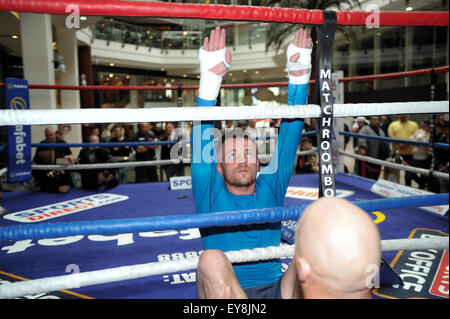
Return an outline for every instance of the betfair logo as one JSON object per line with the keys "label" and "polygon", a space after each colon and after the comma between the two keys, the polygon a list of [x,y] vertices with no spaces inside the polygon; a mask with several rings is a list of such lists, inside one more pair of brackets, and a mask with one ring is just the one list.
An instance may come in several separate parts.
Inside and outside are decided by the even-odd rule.
{"label": "betfair logo", "polygon": [[10,105],[10,109],[15,110],[23,110],[27,109],[27,104],[25,100],[23,98],[19,97],[15,97],[11,100]]}

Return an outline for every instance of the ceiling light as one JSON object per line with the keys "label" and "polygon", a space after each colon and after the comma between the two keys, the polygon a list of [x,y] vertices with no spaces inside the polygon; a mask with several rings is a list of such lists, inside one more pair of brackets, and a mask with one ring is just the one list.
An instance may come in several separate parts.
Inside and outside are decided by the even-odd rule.
{"label": "ceiling light", "polygon": [[12,35],[11,38],[13,39],[17,39],[20,37],[17,35]]}
{"label": "ceiling light", "polygon": [[111,62],[109,65],[109,66],[113,67],[115,64]]}
{"label": "ceiling light", "polygon": [[88,17],[82,16],[81,15],[80,20],[84,21],[88,19],[86,18]]}
{"label": "ceiling light", "polygon": [[413,9],[413,7],[409,6],[406,8],[406,11],[412,11]]}

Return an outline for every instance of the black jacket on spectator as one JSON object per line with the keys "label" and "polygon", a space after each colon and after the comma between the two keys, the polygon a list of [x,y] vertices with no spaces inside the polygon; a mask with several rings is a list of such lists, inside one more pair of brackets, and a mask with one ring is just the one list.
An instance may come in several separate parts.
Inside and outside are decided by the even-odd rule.
{"label": "black jacket on spectator", "polygon": [[[136,133],[132,140],[132,141],[137,142],[150,142],[156,139],[156,137],[153,132],[148,132],[150,133],[144,134],[140,132]],[[151,148],[149,148],[146,152],[142,153],[136,153],[136,160],[139,161],[150,161],[155,159],[155,150]]]}
{"label": "black jacket on spectator", "polygon": [[[113,176],[112,180],[105,186],[112,187],[117,186],[119,182],[119,178],[118,174],[117,169],[86,169],[80,171],[82,184],[82,188],[91,189],[96,189],[104,185],[98,183],[98,174],[102,172],[105,177],[111,175]],[[88,147],[82,149],[79,155],[79,163],[82,164],[110,163],[112,162],[108,149],[104,148],[94,147]]]}
{"label": "black jacket on spectator", "polygon": [[[119,157],[129,156],[132,149],[131,147],[121,146],[119,147],[111,147],[109,148],[110,152],[110,155],[115,156],[121,156]],[[112,137],[109,142],[112,143],[128,142],[127,141],[126,139],[119,141],[116,137]]]}
{"label": "black jacket on spectator", "polygon": [[[69,185],[67,186],[73,187],[72,177],[69,171],[59,170],[33,170],[32,174],[40,188],[44,192],[48,192],[57,193],[60,186]],[[54,148],[48,147],[38,147],[34,156],[33,161],[35,164],[42,165],[52,165],[56,164],[56,159],[72,154],[70,148],[66,147],[58,147]],[[55,154],[54,162],[50,163],[40,156],[39,157],[39,153],[48,150],[53,150]],[[58,140],[54,143],[67,143],[62,140]],[[51,143],[47,140],[44,140],[39,143]]]}
{"label": "black jacket on spectator", "polygon": [[[136,167],[135,170],[136,175],[135,180],[136,183],[153,182],[158,182],[159,180],[155,166],[145,166],[141,167]],[[136,152],[136,161],[151,161],[155,160],[155,156],[156,154],[154,149],[148,147],[148,150],[144,152],[140,153]],[[140,132],[136,133],[132,140],[138,142],[150,142],[156,140],[156,135],[151,131],[145,134]]]}

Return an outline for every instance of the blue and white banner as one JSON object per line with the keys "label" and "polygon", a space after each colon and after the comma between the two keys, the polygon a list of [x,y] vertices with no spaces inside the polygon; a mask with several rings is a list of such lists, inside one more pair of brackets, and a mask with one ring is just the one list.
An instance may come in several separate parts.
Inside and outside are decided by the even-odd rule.
{"label": "blue and white banner", "polygon": [[192,187],[192,183],[191,176],[176,176],[170,178],[170,189],[173,190],[178,190],[191,189]]}
{"label": "blue and white banner", "polygon": [[50,219],[57,218],[84,211],[116,203],[121,201],[128,200],[128,196],[118,194],[100,193],[73,199],[61,202],[57,202],[52,204],[14,212],[6,215],[3,218],[17,222],[24,223],[31,223],[45,221]]}
{"label": "blue and white banner", "polygon": [[[389,198],[393,198],[413,196],[424,195],[431,195],[435,193],[399,184],[385,180],[381,179],[374,183],[371,188],[370,191],[381,196]],[[427,211],[438,214],[444,216],[449,209],[449,205],[439,205],[441,206],[434,205],[436,206],[426,206],[421,208]]]}
{"label": "blue and white banner", "polygon": [[[30,180],[32,176],[31,171],[31,131],[30,126],[21,125],[8,126],[8,182],[20,182]],[[29,99],[28,84],[27,80],[12,78],[5,78],[5,92],[7,109],[16,110],[25,110],[29,109]]]}

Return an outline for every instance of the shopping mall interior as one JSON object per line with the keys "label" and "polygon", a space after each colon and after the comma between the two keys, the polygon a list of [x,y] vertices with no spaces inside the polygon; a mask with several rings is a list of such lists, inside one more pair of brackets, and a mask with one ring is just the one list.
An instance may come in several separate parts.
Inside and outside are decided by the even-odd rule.
{"label": "shopping mall interior", "polygon": [[[285,48],[292,39],[296,26],[292,24],[210,20],[99,16],[72,16],[32,14],[2,11],[0,15],[0,83],[7,77],[24,78],[31,84],[89,85],[122,86],[127,85],[140,86],[144,85],[165,87],[198,85],[199,77],[198,50],[203,40],[217,24],[226,29],[227,45],[232,51],[232,67],[223,80],[223,84],[243,84],[287,81]],[[448,42],[448,27],[379,27],[375,20],[373,25],[337,28],[334,42],[333,71],[343,71],[343,76],[348,77],[399,72],[449,65]],[[182,106],[194,106],[197,90],[168,90],[75,91],[59,90],[30,90],[31,108],[53,109],[58,108],[132,108],[175,107],[179,104],[177,97],[182,94]],[[430,75],[370,81],[347,82],[344,86],[344,103],[414,101],[428,101],[430,97]],[[320,1],[323,6],[305,9],[411,11],[448,11],[448,1],[436,0],[380,0],[374,1],[354,0],[342,2],[341,7],[327,5],[336,1]],[[228,106],[282,104],[286,102],[287,86],[276,86],[267,88],[221,89],[220,104]],[[290,1],[244,0],[172,0],[178,2],[255,6],[267,5],[282,6]],[[448,72],[437,75],[435,100],[448,100]],[[65,140],[73,142],[86,141],[86,135],[82,127],[63,127]],[[42,128],[36,126],[33,130],[33,143],[43,139]],[[3,91],[0,95],[1,106],[5,106]],[[313,35],[315,26],[305,26]],[[317,3],[311,0],[304,3]]]}

